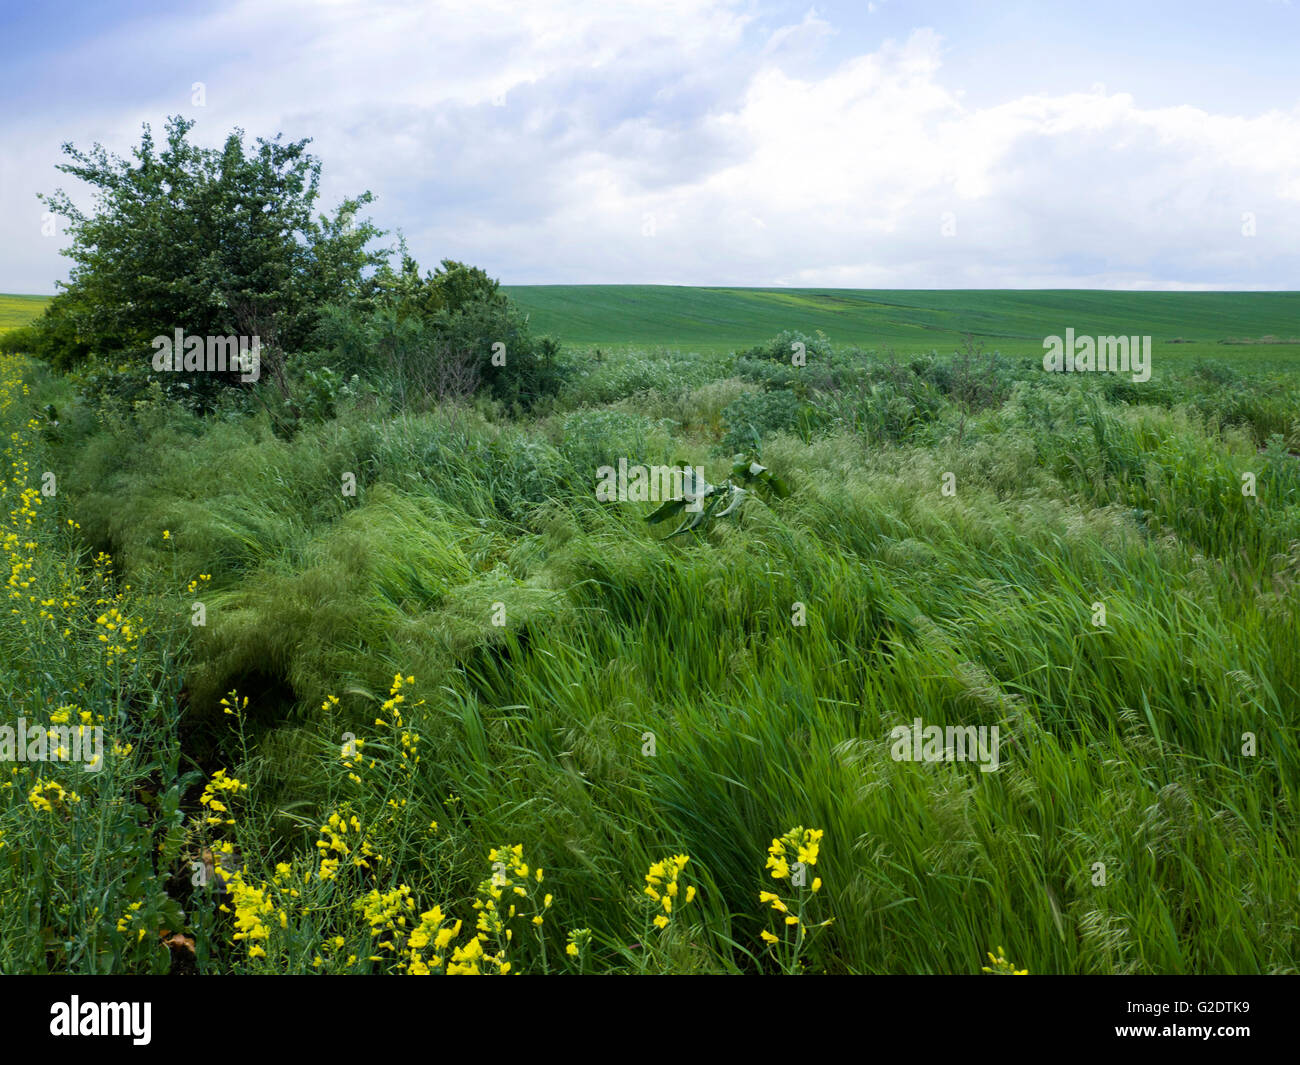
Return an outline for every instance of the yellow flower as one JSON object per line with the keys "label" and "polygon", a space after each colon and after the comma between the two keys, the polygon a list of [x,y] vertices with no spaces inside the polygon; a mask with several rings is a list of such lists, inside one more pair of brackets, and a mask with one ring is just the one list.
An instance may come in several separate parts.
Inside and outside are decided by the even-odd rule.
{"label": "yellow flower", "polygon": [[819,856],[819,845],[825,831],[818,829],[806,829],[802,826],[796,826],[788,831],[781,837],[772,840],[765,868],[771,870],[772,879],[785,879],[789,877],[792,861],[788,856],[792,850],[795,856],[793,860],[805,866],[815,866]]}
{"label": "yellow flower", "polygon": [[983,972],[1002,975],[1028,975],[1028,969],[1016,969],[1013,963],[1006,958],[1004,948],[997,947],[997,956],[990,952],[987,955],[993,967],[985,966],[981,968]]}
{"label": "yellow flower", "polygon": [[[652,863],[645,878],[647,885],[642,892],[660,906],[664,912],[655,917],[653,923],[662,930],[669,923],[673,910],[673,900],[678,897],[680,892],[679,877],[690,860],[689,856],[681,854]],[[691,902],[695,895],[695,888],[687,885],[683,904]]]}

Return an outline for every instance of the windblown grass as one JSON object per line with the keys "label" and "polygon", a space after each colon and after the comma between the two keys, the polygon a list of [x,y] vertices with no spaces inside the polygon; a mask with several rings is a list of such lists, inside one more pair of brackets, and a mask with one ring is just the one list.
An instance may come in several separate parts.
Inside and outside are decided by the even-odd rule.
{"label": "windblown grass", "polygon": [[[810,946],[808,970],[835,972],[976,972],[994,943],[1035,972],[1293,972],[1300,953],[1297,888],[1300,506],[1295,390],[1240,372],[1231,409],[1216,404],[1206,378],[1173,377],[1163,393],[1110,395],[1093,383],[1010,379],[1003,399],[964,416],[939,374],[927,420],[880,421],[871,405],[915,402],[871,380],[813,432],[762,431],[763,458],[794,491],[696,539],[665,541],[641,520],[650,505],[595,503],[592,465],[613,454],[648,462],[684,457],[722,477],[726,409],[752,383],[722,361],[649,382],[611,370],[576,386],[548,418],[524,424],[452,407],[412,417],[355,407],[285,443],[258,420],[202,424],[168,411],[136,411],[132,433],[72,404],[50,448],[72,511],[92,547],[111,553],[132,583],[180,585],[204,572],[207,625],[192,631],[183,671],[191,753],[207,774],[229,766],[257,795],[257,812],[239,829],[272,860],[299,862],[346,791],[335,764],[345,734],[385,743],[376,712],[395,674],[413,677],[403,725],[421,736],[383,890],[401,883],[456,906],[473,900],[488,848],[517,841],[568,909],[522,957],[534,967],[565,952],[566,929],[593,930],[592,964],[622,972],[646,961],[645,912],[633,886],[665,854],[687,853],[698,898],[654,962],[671,971],[774,970],[756,897],[770,840],[795,824],[822,828],[819,904],[834,921]],[[971,763],[894,761],[889,732],[920,717],[927,723],[998,726],[1003,764],[993,773]],[[247,746],[219,702],[232,688],[249,697]],[[310,969],[310,927],[274,964]],[[264,964],[213,946],[209,954],[232,966]],[[436,820],[436,841],[414,831]]]}

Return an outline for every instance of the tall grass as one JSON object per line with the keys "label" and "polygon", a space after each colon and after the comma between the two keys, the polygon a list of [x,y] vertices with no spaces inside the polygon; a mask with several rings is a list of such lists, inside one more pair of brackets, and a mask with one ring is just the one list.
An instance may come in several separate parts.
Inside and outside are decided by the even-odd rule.
{"label": "tall grass", "polygon": [[[256,419],[204,424],[168,410],[136,412],[131,433],[73,405],[51,445],[74,514],[91,546],[111,553],[131,582],[213,575],[202,593],[208,624],[191,632],[183,673],[189,751],[206,775],[228,766],[256,797],[239,827],[247,873],[310,860],[321,820],[351,793],[336,764],[345,733],[386,744],[376,711],[395,673],[414,677],[404,725],[420,734],[420,760],[401,790],[406,813],[386,813],[384,791],[349,798],[366,822],[393,825],[384,889],[402,882],[453,907],[470,905],[490,847],[518,841],[565,909],[520,956],[527,967],[564,954],[567,930],[593,930],[592,964],[636,971],[652,949],[637,886],[650,862],[682,851],[700,895],[654,962],[673,971],[774,970],[761,941],[765,848],[792,824],[822,827],[819,904],[833,920],[806,954],[809,972],[975,972],[996,943],[1035,972],[1291,972],[1300,953],[1296,825],[1300,538],[1300,472],[1283,436],[1261,450],[1252,419],[1210,417],[1190,378],[1158,405],[1073,382],[1011,381],[992,407],[965,410],[948,378],[931,373],[925,434],[876,432],[872,404],[915,402],[910,385],[809,398],[830,414],[814,434],[762,433],[762,460],[791,483],[793,495],[687,541],[665,541],[641,519],[651,505],[595,503],[591,465],[612,455],[654,462],[677,450],[722,477],[723,412],[745,386],[721,362],[710,380],[608,372],[580,381],[553,418],[518,423],[451,408],[408,417],[354,408],[285,442]],[[889,732],[920,717],[925,723],[998,726],[1003,765],[894,761]],[[309,924],[275,962],[282,969],[309,968],[327,924]],[[219,700],[233,688],[250,699],[237,730]],[[225,943],[207,954],[217,966],[253,965]],[[620,398],[615,413],[580,410]]]}

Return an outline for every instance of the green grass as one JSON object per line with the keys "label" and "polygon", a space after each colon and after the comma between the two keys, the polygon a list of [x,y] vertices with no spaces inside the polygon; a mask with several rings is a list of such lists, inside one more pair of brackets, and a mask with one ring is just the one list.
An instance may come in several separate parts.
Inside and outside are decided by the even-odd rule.
{"label": "green grass", "polygon": [[25,325],[40,315],[49,298],[44,296],[14,295],[0,294],[0,333]]}
{"label": "green grass", "polygon": [[[967,332],[982,340],[990,350],[1042,358],[1042,338],[1073,327],[1078,335],[1152,335],[1156,362],[1188,362],[1200,358],[1232,358],[1259,370],[1292,369],[1300,365],[1300,292],[1153,293],[1082,290],[895,290],[724,288],[641,285],[551,285],[547,286],[505,286],[505,292],[527,312],[536,331],[553,334],[568,344],[612,349],[657,348],[716,354],[747,348],[787,329],[810,333],[822,329],[837,345],[904,354],[935,351],[945,355],[958,348]],[[28,323],[39,314],[48,297],[0,295],[0,332]]]}
{"label": "green grass", "polygon": [[[250,785],[231,832],[251,876],[270,883],[277,860],[312,869],[320,824],[331,811],[374,826],[392,866],[356,877],[332,895],[310,880],[311,911],[292,911],[255,960],[203,897],[172,887],[200,940],[204,971],[305,971],[328,938],[343,937],[325,971],[382,971],[372,936],[351,907],[369,890],[406,886],[470,922],[489,847],[520,842],[556,907],[537,941],[523,926],[510,949],[517,970],[535,971],[562,954],[566,930],[583,927],[596,937],[586,965],[612,971],[772,971],[758,936],[772,918],[759,903],[767,844],[795,824],[823,829],[817,919],[835,918],[806,954],[810,972],[975,973],[995,946],[1034,973],[1295,972],[1300,940],[1300,388],[1271,347],[1207,344],[1145,386],[1109,377],[1048,375],[1031,358],[993,366],[973,392],[952,358],[906,360],[901,365],[843,350],[810,363],[807,376],[685,343],[685,352],[628,349],[673,347],[657,318],[615,318],[613,302],[587,311],[592,334],[620,335],[601,358],[579,351],[575,378],[546,411],[524,419],[486,405],[404,413],[361,395],[334,417],[276,438],[262,414],[201,420],[160,400],[116,405],[77,397],[69,380],[25,368],[32,393],[11,388],[6,433],[52,402],[59,425],[37,421],[21,454],[30,469],[60,471],[37,542],[107,552],[158,646],[185,648],[165,673],[184,687],[156,728],[164,752],[179,721],[186,766],[227,768]],[[1178,336],[1282,334],[1291,295],[893,294],[915,300],[918,335],[946,336],[940,320],[989,296],[990,329],[1156,330]],[[632,462],[701,464],[713,480],[729,468],[728,440],[751,429],[790,498],[746,508],[696,539],[665,541],[643,518],[654,504],[597,504],[594,465],[625,455]],[[94,665],[94,619],[81,609],[78,652],[52,666],[68,564],[35,573],[21,610],[0,616],[10,698],[37,715],[46,698],[79,699],[76,672]],[[985,774],[974,764],[894,761],[890,731],[920,716],[926,724],[998,726],[1002,768]],[[683,851],[700,894],[663,938],[647,931],[638,888],[650,861]],[[108,934],[53,967],[143,970],[160,963]],[[772,294],[742,295],[763,324],[735,328],[726,351],[825,320],[790,320]],[[21,905],[1,905],[0,968],[42,956]],[[421,761],[407,775],[381,706],[395,675],[414,676],[400,709]],[[168,688],[157,678],[101,695],[101,712],[148,707],[157,718]],[[41,839],[21,787],[0,798],[7,839]],[[40,881],[0,849],[0,898],[29,904]],[[674,322],[723,334],[706,309],[739,313],[729,293],[678,305]],[[377,763],[351,783],[337,754],[347,734],[365,738]],[[115,919],[138,888],[101,869],[95,883]],[[52,861],[49,891],[76,899],[78,865]],[[207,829],[172,830],[171,877]],[[232,689],[249,698],[247,715],[224,715],[220,699]],[[206,604],[206,626],[190,626],[191,600]],[[195,812],[198,784],[183,790],[183,812]]]}
{"label": "green grass", "polygon": [[[1152,335],[1158,361],[1231,353],[1265,369],[1300,365],[1300,294],[1291,292],[1195,293],[1143,293],[1098,291],[914,290],[720,288],[638,285],[506,286],[507,294],[531,315],[532,325],[571,344],[668,348],[690,351],[724,352],[751,346],[787,329],[805,332],[825,331],[837,345],[879,350],[894,348],[900,355],[935,350],[945,355],[958,347],[967,332],[1006,354],[1042,356],[1042,338],[1073,327],[1078,335]],[[1267,336],[1296,343],[1238,348],[1220,342]]]}

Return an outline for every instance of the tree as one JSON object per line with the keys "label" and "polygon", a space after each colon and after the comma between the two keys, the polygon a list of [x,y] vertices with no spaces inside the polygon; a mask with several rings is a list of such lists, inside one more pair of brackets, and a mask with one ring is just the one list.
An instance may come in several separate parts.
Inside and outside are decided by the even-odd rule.
{"label": "tree", "polygon": [[328,309],[314,340],[334,370],[383,379],[400,405],[416,407],[461,398],[480,389],[508,405],[528,408],[560,389],[567,371],[554,338],[532,335],[527,318],[484,270],[451,260],[423,275],[402,241],[399,245],[400,263],[396,270],[386,263],[370,278],[365,295],[354,303]]}
{"label": "tree", "polygon": [[400,266],[395,272],[386,262],[375,275],[371,286],[374,292],[373,305],[391,308],[401,320],[413,317],[431,321],[440,315],[452,315],[463,312],[473,305],[504,309],[508,302],[498,283],[482,269],[444,258],[436,271],[429,271],[421,278],[417,261],[410,255],[403,239],[399,245]]}
{"label": "tree", "polygon": [[[298,349],[314,331],[322,305],[357,298],[366,291],[366,270],[384,262],[385,253],[365,250],[382,232],[356,214],[373,199],[368,192],[342,202],[331,217],[313,214],[319,194],[320,162],[306,151],[309,138],[288,143],[260,138],[247,150],[242,129],[231,133],[220,150],[200,148],[186,139],[195,122],[176,116],[167,119],[165,145],[158,147],[148,124],[130,159],[111,155],[98,143],[85,153],[66,143],[63,150],[72,161],[57,168],[90,185],[96,192],[94,212],[83,213],[63,189],[43,199],[52,211],[69,219],[71,275],[38,324],[38,353],[65,369],[92,355],[147,364],[153,337],[174,335],[260,337],[262,363],[290,406],[284,354]],[[203,404],[239,375],[166,373],[165,386],[183,385]]]}

